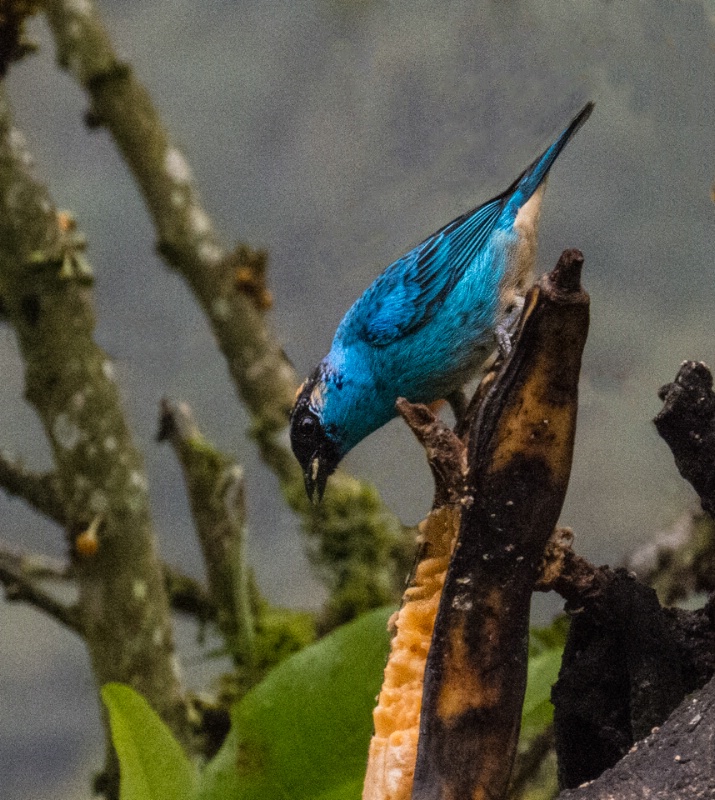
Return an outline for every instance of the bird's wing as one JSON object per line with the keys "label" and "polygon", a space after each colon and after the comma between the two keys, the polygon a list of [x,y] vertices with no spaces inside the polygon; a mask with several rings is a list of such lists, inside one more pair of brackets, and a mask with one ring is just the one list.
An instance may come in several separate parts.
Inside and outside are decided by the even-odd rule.
{"label": "bird's wing", "polygon": [[380,275],[351,308],[342,323],[340,333],[343,339],[355,337],[375,346],[384,346],[418,330],[429,322],[442,302],[464,273],[492,232],[504,206],[505,196],[501,195],[454,220],[424,241],[407,254],[392,264]]}

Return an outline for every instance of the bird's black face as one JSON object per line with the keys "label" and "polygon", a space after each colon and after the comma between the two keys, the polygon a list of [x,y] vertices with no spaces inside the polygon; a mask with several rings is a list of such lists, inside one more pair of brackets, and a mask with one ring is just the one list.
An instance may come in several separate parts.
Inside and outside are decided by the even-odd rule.
{"label": "bird's black face", "polygon": [[310,397],[314,390],[315,380],[308,380],[301,389],[292,412],[290,422],[290,436],[292,449],[303,470],[306,491],[311,501],[315,492],[319,502],[322,498],[328,477],[334,472],[341,458],[338,445],[326,432],[325,428],[316,411],[310,406]]}

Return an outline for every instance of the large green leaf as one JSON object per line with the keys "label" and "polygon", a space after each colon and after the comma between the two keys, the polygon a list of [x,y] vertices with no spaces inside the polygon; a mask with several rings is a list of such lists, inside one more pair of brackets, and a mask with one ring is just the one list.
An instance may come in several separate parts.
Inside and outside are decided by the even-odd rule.
{"label": "large green leaf", "polygon": [[372,728],[372,711],[380,687],[389,644],[386,625],[391,609],[380,609],[344,626],[282,663],[233,707],[231,732],[220,752],[204,772],[199,793],[200,800],[359,800]]}
{"label": "large green leaf", "polygon": [[117,683],[109,683],[102,687],[102,698],[109,712],[112,739],[118,755],[120,764],[120,800],[188,800],[192,796],[195,780],[194,769],[181,748],[169,730],[143,697],[128,686]]}

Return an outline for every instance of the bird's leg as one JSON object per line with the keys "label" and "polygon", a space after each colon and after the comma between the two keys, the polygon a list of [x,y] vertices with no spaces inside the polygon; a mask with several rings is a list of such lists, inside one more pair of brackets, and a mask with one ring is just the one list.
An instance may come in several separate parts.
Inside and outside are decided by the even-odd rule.
{"label": "bird's leg", "polygon": [[516,326],[521,315],[525,301],[523,296],[517,295],[503,319],[496,325],[494,333],[501,357],[506,357],[510,352],[512,348],[512,342]]}
{"label": "bird's leg", "polygon": [[447,395],[446,399],[450,406],[455,417],[456,427],[460,427],[467,410],[468,404],[466,396],[463,389],[457,389]]}

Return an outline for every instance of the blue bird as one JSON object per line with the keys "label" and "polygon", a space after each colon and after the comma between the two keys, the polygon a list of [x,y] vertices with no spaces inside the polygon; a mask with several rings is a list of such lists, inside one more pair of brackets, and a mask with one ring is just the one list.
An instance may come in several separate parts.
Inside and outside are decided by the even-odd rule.
{"label": "blue bird", "polygon": [[587,104],[553,144],[501,194],[450,222],[385,269],[346,313],[336,332],[330,351],[298,390],[290,421],[291,446],[302,468],[308,497],[321,499],[328,479],[346,453],[371,433],[396,416],[395,401],[400,395],[412,402],[427,403],[455,396],[477,372],[497,342],[508,348],[508,334],[521,310],[524,294],[533,282],[538,217],[548,172],[567,142],[590,116],[594,103]]}

